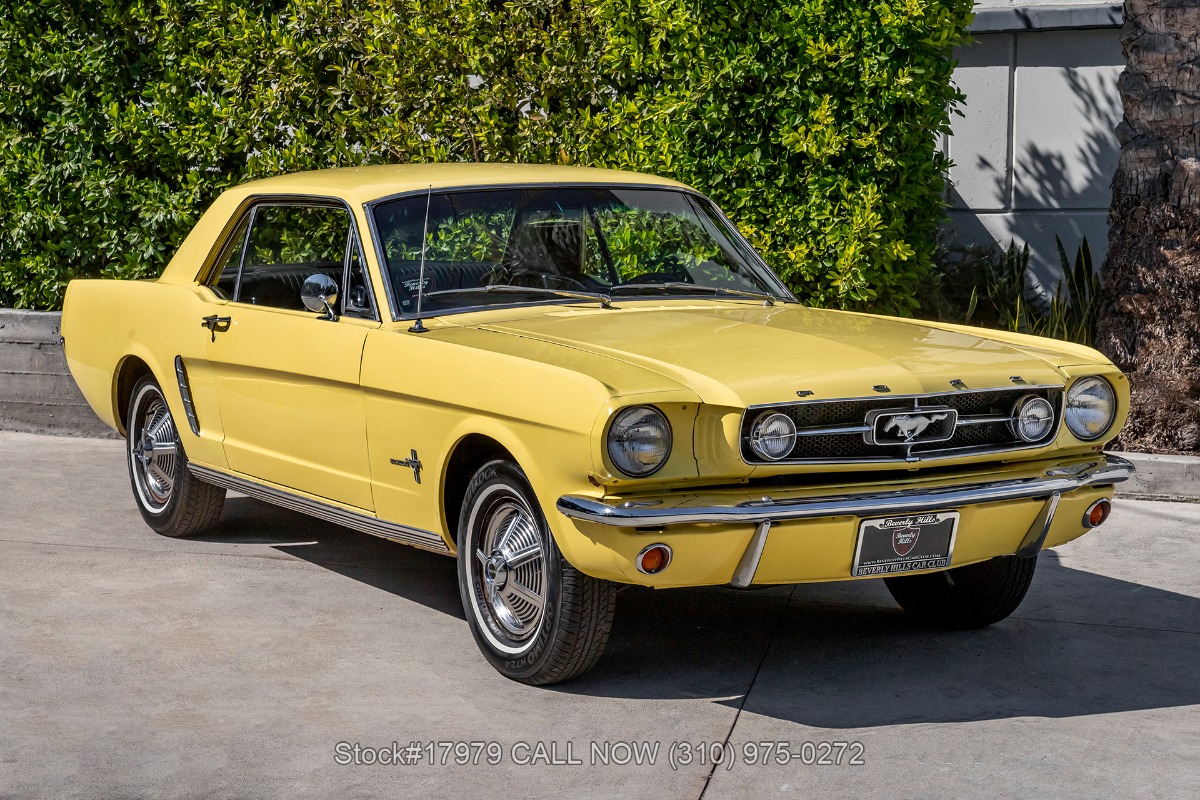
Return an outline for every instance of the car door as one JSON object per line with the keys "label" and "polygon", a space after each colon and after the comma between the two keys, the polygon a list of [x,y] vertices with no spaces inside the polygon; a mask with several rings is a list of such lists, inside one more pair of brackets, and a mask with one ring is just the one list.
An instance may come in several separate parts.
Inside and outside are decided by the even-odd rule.
{"label": "car door", "polygon": [[[215,376],[225,455],[230,469],[256,479],[368,511],[373,508],[367,449],[364,398],[358,381],[366,331],[379,325],[365,275],[359,238],[350,213],[343,205],[272,200],[258,203],[248,211],[234,236],[240,236],[214,279],[214,291],[230,298],[212,331],[208,357]],[[334,279],[340,290],[333,319],[306,309],[300,295],[304,279],[318,272]]]}

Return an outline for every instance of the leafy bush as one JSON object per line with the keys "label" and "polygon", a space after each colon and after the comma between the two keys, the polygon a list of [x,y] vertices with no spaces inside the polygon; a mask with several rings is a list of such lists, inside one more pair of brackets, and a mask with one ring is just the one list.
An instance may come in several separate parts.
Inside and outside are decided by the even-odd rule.
{"label": "leafy bush", "polygon": [[678,178],[712,195],[804,301],[822,305],[909,314],[932,262],[944,160],[934,145],[958,96],[950,84],[952,48],[964,38],[972,0],[783,0],[765,5],[687,0],[361,0],[79,0],[27,0],[0,17],[0,198],[0,305],[57,308],[66,282],[75,276],[140,277],[156,275],[208,202],[224,187],[255,177],[330,166],[439,160],[518,160],[638,169]]}

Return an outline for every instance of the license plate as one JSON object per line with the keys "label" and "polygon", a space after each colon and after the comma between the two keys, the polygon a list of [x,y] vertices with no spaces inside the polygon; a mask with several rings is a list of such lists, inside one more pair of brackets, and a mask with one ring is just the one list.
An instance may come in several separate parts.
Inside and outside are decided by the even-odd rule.
{"label": "license plate", "polygon": [[851,575],[855,577],[866,576],[884,576],[919,570],[949,568],[960,512],[946,512],[868,519],[861,522]]}

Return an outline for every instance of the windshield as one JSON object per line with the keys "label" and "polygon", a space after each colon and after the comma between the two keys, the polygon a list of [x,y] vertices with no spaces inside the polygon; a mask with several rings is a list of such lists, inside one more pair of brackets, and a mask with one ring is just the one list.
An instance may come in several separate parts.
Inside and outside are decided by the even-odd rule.
{"label": "windshield", "polygon": [[[551,187],[435,192],[428,199],[424,193],[375,204],[372,213],[397,311],[404,316],[416,313],[418,292],[423,290],[422,313],[431,315],[464,308],[569,299],[653,296],[767,295],[790,300],[784,288],[709,202],[690,193],[672,190],[600,186],[571,188]],[[424,231],[425,269],[423,286],[419,272]]]}

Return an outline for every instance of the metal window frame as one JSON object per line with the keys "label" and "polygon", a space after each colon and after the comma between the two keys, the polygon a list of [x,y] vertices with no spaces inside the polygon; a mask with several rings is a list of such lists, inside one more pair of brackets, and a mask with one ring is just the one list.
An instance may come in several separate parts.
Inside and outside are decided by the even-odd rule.
{"label": "metal window frame", "polygon": [[[234,293],[229,302],[246,305],[240,297],[249,239],[254,227],[259,209],[267,207],[313,207],[336,208],[344,210],[348,218],[348,239],[351,235],[357,239],[359,256],[363,265],[372,306],[370,316],[358,313],[348,314],[353,318],[381,322],[379,306],[370,273],[366,268],[365,251],[362,245],[362,236],[352,208],[344,199],[334,196],[267,194],[252,196],[246,199],[236,213],[230,217],[235,221],[223,232],[219,246],[212,247],[209,257],[202,266],[195,279],[197,285],[212,287],[214,276],[219,274],[217,268],[231,251],[231,246],[236,240],[235,234],[243,221],[247,223]],[[343,256],[343,275],[342,290],[348,285],[349,255],[349,241]],[[345,316],[344,290],[342,293],[339,311]],[[253,306],[257,308],[274,308],[270,306]]]}

